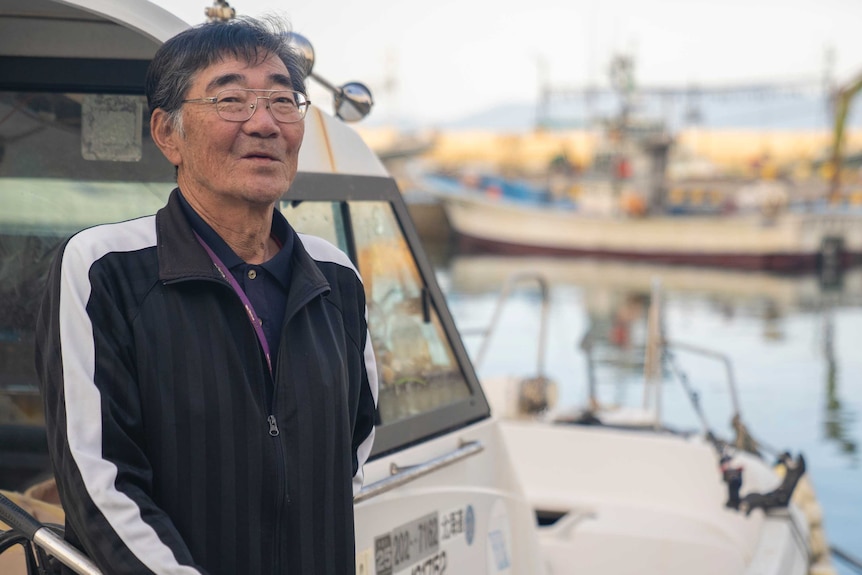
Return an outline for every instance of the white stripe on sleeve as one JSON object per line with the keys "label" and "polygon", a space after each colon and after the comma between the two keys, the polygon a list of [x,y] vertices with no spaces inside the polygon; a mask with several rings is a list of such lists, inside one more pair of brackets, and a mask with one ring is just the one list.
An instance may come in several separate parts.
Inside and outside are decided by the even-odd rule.
{"label": "white stripe on sleeve", "polygon": [[[297,234],[311,257],[318,261],[324,261],[339,264],[352,270],[362,283],[362,279],[358,271],[345,253],[329,242],[316,236],[304,234]],[[370,333],[367,333],[364,354],[364,359],[368,380],[375,407],[378,401],[378,381],[377,366],[372,346]],[[363,465],[370,455],[375,435],[375,428],[372,427],[371,432],[357,449],[358,469],[353,478],[353,490],[354,496],[360,491],[364,478]],[[368,319],[367,306],[364,312],[366,323]]]}
{"label": "white stripe on sleeve", "polygon": [[95,372],[95,355],[93,327],[86,310],[91,291],[88,272],[94,263],[109,253],[136,251],[156,244],[155,215],[126,222],[99,226],[82,231],[70,240],[63,256],[60,284],[60,343],[63,354],[63,376],[66,407],[67,438],[70,451],[92,500],[131,552],[145,565],[155,573],[170,575],[199,575],[197,570],[178,563],[173,552],[159,537],[153,528],[145,522],[135,501],[116,489],[115,482],[118,471],[116,465],[102,457],[102,423],[100,393],[94,382]]}

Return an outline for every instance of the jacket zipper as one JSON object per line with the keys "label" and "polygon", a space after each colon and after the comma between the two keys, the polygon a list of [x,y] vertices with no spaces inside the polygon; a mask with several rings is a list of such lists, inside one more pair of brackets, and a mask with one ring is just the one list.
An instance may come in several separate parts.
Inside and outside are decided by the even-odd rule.
{"label": "jacket zipper", "polygon": [[279,430],[277,424],[276,419],[274,415],[269,415],[267,419],[269,426],[269,435],[275,437],[279,435]]}
{"label": "jacket zipper", "polygon": [[281,553],[280,536],[283,513],[285,508],[290,502],[290,498],[286,484],[286,465],[283,442],[279,437],[280,433],[277,424],[275,413],[276,378],[269,374],[273,389],[269,404],[270,415],[266,418],[269,428],[269,434],[276,443],[275,447],[276,453],[276,476],[277,490],[275,526],[275,542],[274,573],[281,573]]}
{"label": "jacket zipper", "polygon": [[[278,456],[277,465],[277,478],[279,482],[279,493],[276,510],[275,540],[276,542],[275,573],[281,573],[281,557],[280,534],[282,527],[282,518],[285,507],[290,504],[290,496],[286,484],[286,472],[284,468],[287,463],[284,458],[282,441],[277,439]],[[270,408],[270,414],[267,420],[270,435],[275,439],[279,434],[275,412],[278,389],[276,374],[280,369],[280,364],[285,355],[279,352],[277,356],[279,359],[273,367],[274,372],[270,376],[273,381],[272,394]],[[319,288],[308,294],[290,312],[286,309],[282,327],[286,326],[291,320],[296,311],[304,307],[311,301],[326,290]]]}
{"label": "jacket zipper", "polygon": [[[268,368],[267,363],[261,344],[258,340],[259,355],[264,368],[265,377],[269,377],[272,391],[268,398],[266,385],[262,386],[261,393],[264,405],[268,413],[266,420],[269,436],[275,443],[274,448],[276,452],[275,469],[276,467],[275,479],[277,492],[276,497],[276,510],[274,540],[276,544],[274,551],[273,564],[275,573],[281,573],[281,547],[279,543],[281,539],[281,526],[283,514],[285,507],[290,501],[290,496],[286,484],[286,465],[284,447],[280,438],[280,431],[277,424],[276,407],[277,379],[274,372]],[[272,366],[272,370],[277,370],[277,364]]]}

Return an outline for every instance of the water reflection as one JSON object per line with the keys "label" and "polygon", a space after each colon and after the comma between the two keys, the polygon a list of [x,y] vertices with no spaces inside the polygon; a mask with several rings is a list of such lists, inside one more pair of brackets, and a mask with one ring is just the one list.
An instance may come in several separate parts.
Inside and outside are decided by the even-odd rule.
{"label": "water reflection", "polygon": [[505,278],[513,273],[526,270],[539,272],[555,284],[579,286],[587,290],[644,293],[648,294],[654,278],[660,278],[665,290],[677,297],[706,299],[716,309],[723,309],[730,314],[755,312],[763,316],[774,314],[784,315],[793,311],[809,311],[838,306],[862,306],[862,270],[853,270],[844,275],[840,288],[823,288],[816,275],[786,276],[758,272],[614,262],[597,260],[543,257],[487,256],[455,254],[441,262],[441,267],[449,273],[452,290],[464,294],[479,294],[497,291]]}
{"label": "water reflection", "polygon": [[[779,276],[762,273],[674,267],[576,259],[466,255],[455,255],[440,264],[440,274],[460,325],[476,323],[476,308],[494,299],[507,278],[515,272],[536,272],[547,278],[555,295],[552,299],[552,316],[561,317],[566,307],[576,307],[581,319],[556,332],[573,339],[576,350],[589,351],[590,360],[580,359],[580,374],[573,378],[571,366],[557,369],[566,379],[584,381],[605,391],[602,400],[619,405],[641,392],[631,384],[642,381],[647,312],[652,284],[658,277],[664,290],[669,336],[701,339],[700,344],[730,352],[735,362],[743,367],[742,382],[759,401],[753,408],[779,420],[798,407],[794,401],[769,394],[793,394],[796,386],[810,392],[809,368],[822,368],[822,412],[810,414],[818,420],[822,435],[852,467],[857,463],[858,433],[856,414],[861,397],[841,398],[841,380],[853,381],[855,365],[848,365],[846,374],[839,369],[841,362],[836,349],[835,316],[844,310],[862,307],[862,270],[847,272],[838,287],[823,287],[816,276]],[[507,340],[532,337],[517,334],[520,326],[533,320],[524,316],[537,309],[536,294],[521,294],[526,307],[511,320]],[[705,381],[707,393],[724,386],[705,371],[716,368],[695,363],[692,372]],[[814,339],[816,351],[802,369],[797,369],[806,336]],[[798,328],[803,320],[824,326],[805,335]],[[503,349],[496,363],[514,364]],[[806,410],[816,407],[805,399]],[[572,354],[572,343],[562,344]],[[772,400],[775,410],[765,409]],[[510,352],[519,346],[510,342]]]}
{"label": "water reflection", "polygon": [[834,309],[824,312],[823,320],[822,339],[823,354],[826,364],[826,393],[825,412],[823,417],[825,437],[837,444],[841,452],[851,457],[853,463],[858,463],[857,452],[857,442],[850,436],[849,432],[856,420],[856,415],[853,411],[843,407],[839,392],[839,367],[835,351],[834,340],[835,342]]}

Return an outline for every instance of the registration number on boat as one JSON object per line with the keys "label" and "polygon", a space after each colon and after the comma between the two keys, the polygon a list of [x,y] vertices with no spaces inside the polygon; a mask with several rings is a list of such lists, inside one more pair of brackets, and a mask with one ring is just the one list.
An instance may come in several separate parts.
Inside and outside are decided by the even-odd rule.
{"label": "registration number on boat", "polygon": [[391,532],[392,540],[392,556],[393,571],[397,572],[402,568],[421,560],[428,556],[435,554],[439,548],[439,521],[438,512],[434,512],[396,528]]}

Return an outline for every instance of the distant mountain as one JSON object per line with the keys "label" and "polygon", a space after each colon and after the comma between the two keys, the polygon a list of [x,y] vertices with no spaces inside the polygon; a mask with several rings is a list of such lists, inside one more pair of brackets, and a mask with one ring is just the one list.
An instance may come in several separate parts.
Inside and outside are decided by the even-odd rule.
{"label": "distant mountain", "polygon": [[[640,103],[638,113],[647,117],[662,119],[674,130],[697,126],[707,129],[831,130],[832,118],[822,95],[786,94],[782,96],[738,98],[706,98],[694,109],[684,102],[668,105],[659,101],[645,101]],[[446,130],[464,130],[475,129],[504,132],[524,132],[536,128],[539,111],[534,103],[512,103],[487,109],[434,127]],[[618,113],[618,105],[613,97],[599,98],[591,103],[592,109],[587,111],[582,103],[570,102],[552,107],[545,112],[546,126],[550,128],[576,128],[588,126],[591,118],[608,118]],[[851,109],[848,127],[862,128],[862,96]],[[402,128],[413,129],[424,127],[408,120],[395,123]],[[372,113],[368,123],[374,126]]]}
{"label": "distant mountain", "polygon": [[537,114],[535,105],[524,103],[514,103],[499,106],[469,115],[443,124],[440,128],[453,130],[464,129],[484,129],[494,131],[518,132],[531,130],[535,127]]}

